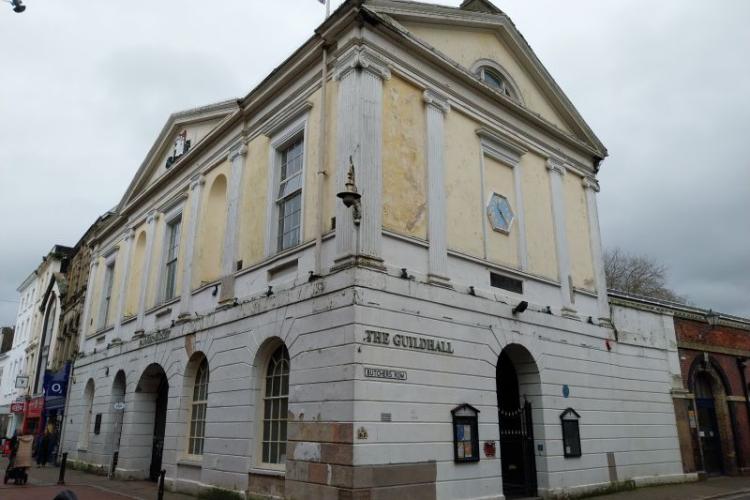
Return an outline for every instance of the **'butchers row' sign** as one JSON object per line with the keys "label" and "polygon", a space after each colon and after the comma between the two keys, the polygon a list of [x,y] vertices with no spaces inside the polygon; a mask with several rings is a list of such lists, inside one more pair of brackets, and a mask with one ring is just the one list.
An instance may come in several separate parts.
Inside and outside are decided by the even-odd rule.
{"label": "'butchers row' sign", "polygon": [[415,350],[441,353],[446,354],[453,354],[454,351],[450,341],[441,340],[433,338],[427,338],[418,336],[401,334],[393,334],[385,332],[370,330],[366,330],[365,335],[364,342],[375,344],[390,345],[401,348]]}

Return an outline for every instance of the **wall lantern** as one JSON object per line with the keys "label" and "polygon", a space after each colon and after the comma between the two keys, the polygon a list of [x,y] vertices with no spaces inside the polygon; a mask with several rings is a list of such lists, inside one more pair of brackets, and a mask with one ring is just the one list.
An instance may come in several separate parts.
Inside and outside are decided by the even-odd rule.
{"label": "wall lantern", "polygon": [[562,427],[563,446],[564,456],[566,458],[581,457],[581,449],[579,423],[580,416],[573,408],[568,408],[560,414],[560,418]]}
{"label": "wall lantern", "polygon": [[350,155],[350,164],[344,191],[339,192],[337,195],[343,202],[347,208],[353,208],[353,219],[356,225],[361,221],[361,204],[360,202],[361,196],[357,189],[355,179],[355,171],[352,157]]}
{"label": "wall lantern", "polygon": [[453,425],[454,455],[454,460],[456,463],[477,462],[480,460],[479,451],[478,426],[478,415],[480,411],[468,404],[463,404],[451,410]]}

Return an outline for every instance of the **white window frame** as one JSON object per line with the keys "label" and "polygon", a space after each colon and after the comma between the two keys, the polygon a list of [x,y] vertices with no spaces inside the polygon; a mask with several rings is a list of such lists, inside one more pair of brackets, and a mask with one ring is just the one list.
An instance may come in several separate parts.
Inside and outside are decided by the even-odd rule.
{"label": "white window frame", "polygon": [[[163,303],[177,299],[181,296],[180,290],[176,287],[177,279],[177,270],[179,263],[181,247],[181,242],[183,234],[183,212],[181,204],[175,207],[169,212],[165,214],[164,219],[165,223],[162,235],[162,244],[160,264],[158,275],[158,291],[159,303]],[[171,226],[179,219],[180,228],[175,261],[175,287],[172,297],[167,298],[167,268],[169,252],[169,244],[170,232]]]}
{"label": "white window frame", "polygon": [[[292,249],[303,243],[306,190],[305,188],[307,158],[308,154],[308,134],[307,129],[308,113],[302,115],[271,137],[269,156],[269,170],[267,191],[268,195],[267,214],[267,227],[265,251],[267,257]],[[300,209],[299,241],[296,246],[281,250],[279,243],[279,220],[280,210],[278,194],[279,185],[281,181],[282,154],[285,149],[301,137],[303,141],[301,176],[301,184],[299,190],[301,194]]]}
{"label": "white window frame", "polygon": [[[519,88],[514,80],[506,70],[498,63],[490,59],[481,59],[476,61],[472,67],[472,72],[485,84],[513,100],[521,104],[524,104],[522,96]],[[501,90],[494,87],[485,82],[484,77],[484,73],[486,69],[497,74],[504,82],[509,90],[511,95],[509,96]]]}
{"label": "white window frame", "polygon": [[[273,356],[279,348],[285,347],[284,344],[277,344],[268,351],[261,374],[261,379],[259,399],[257,425],[256,429],[257,435],[256,462],[262,469],[282,471],[286,470],[286,463],[274,463],[264,461],[263,451],[263,447],[265,435],[264,431],[265,425],[265,407],[267,399],[266,395],[267,387],[267,375],[271,362]],[[291,373],[291,360],[287,347],[287,356],[289,367],[287,377],[288,384],[286,397],[287,401],[287,411],[288,413],[289,395],[289,380]],[[288,452],[288,427],[289,423],[287,418],[286,425],[286,430],[287,438],[286,443]]]}
{"label": "white window frame", "polygon": [[[210,367],[207,359],[204,355],[199,361],[195,369],[195,375],[193,378],[192,390],[190,402],[190,418],[188,422],[187,443],[187,454],[194,457],[202,457],[205,450],[205,435],[206,419],[208,404],[208,389],[210,381]],[[205,362],[205,399],[196,399],[196,387],[199,381],[200,369]],[[193,444],[199,440],[200,442],[200,452],[196,454]],[[197,434],[193,422],[200,422],[200,435]],[[196,412],[202,411],[202,415],[196,418]]]}
{"label": "white window frame", "polygon": [[[102,282],[102,287],[99,310],[99,317],[97,318],[98,330],[104,329],[108,326],[107,322],[109,319],[109,309],[111,306],[111,295],[114,288],[114,282],[116,266],[117,249],[115,249],[105,256],[103,281]],[[111,275],[109,273],[111,269]],[[109,290],[107,293],[107,287]]]}

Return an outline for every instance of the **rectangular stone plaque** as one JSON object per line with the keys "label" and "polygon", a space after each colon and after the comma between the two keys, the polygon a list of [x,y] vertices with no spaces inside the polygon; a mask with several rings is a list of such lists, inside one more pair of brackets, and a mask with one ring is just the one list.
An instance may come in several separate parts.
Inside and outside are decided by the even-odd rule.
{"label": "rectangular stone plaque", "polygon": [[377,378],[397,380],[407,380],[407,372],[404,370],[396,370],[383,368],[371,367],[364,367],[364,376],[370,378]]}

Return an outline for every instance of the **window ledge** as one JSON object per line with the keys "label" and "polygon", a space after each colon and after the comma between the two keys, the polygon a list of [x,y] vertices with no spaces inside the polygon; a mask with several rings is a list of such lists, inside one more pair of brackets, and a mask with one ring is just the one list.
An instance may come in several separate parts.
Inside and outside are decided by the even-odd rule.
{"label": "window ledge", "polygon": [[248,471],[249,474],[253,474],[270,476],[281,477],[285,477],[285,469],[274,469],[260,468],[256,467],[252,468]]}
{"label": "window ledge", "polygon": [[196,467],[202,467],[203,463],[203,456],[184,456],[177,459],[177,465],[183,466]]}

